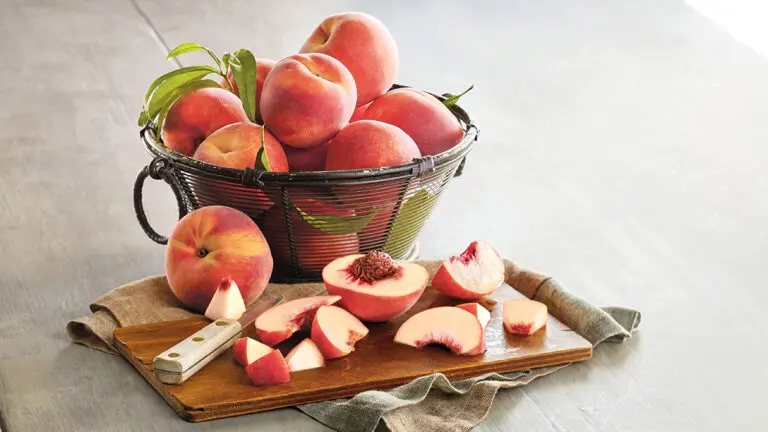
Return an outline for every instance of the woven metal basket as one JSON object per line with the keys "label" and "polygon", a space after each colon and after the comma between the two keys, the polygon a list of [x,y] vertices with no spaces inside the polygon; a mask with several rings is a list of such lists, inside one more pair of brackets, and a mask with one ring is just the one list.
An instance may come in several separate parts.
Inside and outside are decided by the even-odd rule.
{"label": "woven metal basket", "polygon": [[[134,187],[134,206],[139,223],[149,238],[162,245],[169,240],[155,231],[147,221],[142,202],[142,187],[147,177],[165,181],[176,195],[180,218],[192,210],[205,206],[222,205],[235,208],[247,214],[258,224],[268,241],[275,263],[272,280],[278,282],[318,281],[324,266],[338,256],[381,249],[396,259],[410,259],[416,257],[418,246],[417,237],[440,196],[453,177],[460,175],[467,155],[478,138],[478,129],[464,110],[456,104],[449,108],[465,129],[464,137],[458,145],[438,155],[419,158],[407,164],[377,169],[281,173],[261,171],[249,168],[244,170],[225,168],[202,162],[172,151],[156,139],[157,132],[151,124],[143,128],[139,136],[154,159],[139,172]],[[442,101],[448,96],[433,95]]]}

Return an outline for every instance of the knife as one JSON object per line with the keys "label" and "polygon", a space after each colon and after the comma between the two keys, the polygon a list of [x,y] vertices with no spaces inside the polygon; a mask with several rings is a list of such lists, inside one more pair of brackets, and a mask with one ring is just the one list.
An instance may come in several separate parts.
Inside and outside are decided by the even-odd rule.
{"label": "knife", "polygon": [[221,319],[213,321],[205,327],[153,358],[153,367],[155,375],[163,382],[169,384],[181,384],[224,351],[233,345],[235,339],[241,335],[244,328],[256,320],[259,315],[284,300],[283,295],[274,299],[254,302],[247,309],[239,319]]}

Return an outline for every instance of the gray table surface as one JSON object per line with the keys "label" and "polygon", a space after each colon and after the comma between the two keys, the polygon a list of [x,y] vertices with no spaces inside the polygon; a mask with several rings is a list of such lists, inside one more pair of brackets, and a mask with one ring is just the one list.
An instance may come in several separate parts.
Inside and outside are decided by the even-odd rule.
{"label": "gray table surface", "polygon": [[[398,81],[441,93],[477,85],[462,103],[481,126],[481,139],[462,176],[451,184],[422,235],[422,258],[443,258],[475,239],[491,240],[506,257],[556,277],[569,289],[598,305],[623,305],[643,310],[644,320],[640,333],[626,344],[599,346],[592,360],[571,367],[520,390],[502,392],[479,430],[600,431],[768,430],[765,322],[761,315],[767,300],[768,175],[768,61],[681,1],[616,2],[607,0],[478,2],[460,1],[359,2],[343,1],[251,1],[209,2],[129,0],[7,0],[0,2],[0,281],[0,428],[7,431],[327,430],[293,408],[194,425],[183,422],[124,360],[70,343],[63,328],[69,319],[86,314],[90,300],[122,283],[163,271],[163,249],[147,239],[135,221],[130,194],[136,172],[150,160],[138,140],[136,118],[147,84],[174,64],[165,62],[161,40],[170,45],[193,39],[220,51],[247,47],[260,56],[278,59],[295,51],[317,23],[328,14],[345,10],[366,10],[384,21],[399,42],[402,69]],[[171,191],[158,182],[148,185],[147,202],[152,223],[166,233],[176,218]]]}

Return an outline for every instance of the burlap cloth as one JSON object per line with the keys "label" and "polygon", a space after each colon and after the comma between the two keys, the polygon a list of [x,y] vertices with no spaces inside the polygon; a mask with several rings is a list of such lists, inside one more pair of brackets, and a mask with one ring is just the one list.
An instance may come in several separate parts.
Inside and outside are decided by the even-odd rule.
{"label": "burlap cloth", "polygon": [[[352,398],[297,406],[299,410],[328,426],[343,432],[374,431],[382,420],[391,431],[467,431],[481,422],[486,416],[499,389],[507,389],[525,385],[537,378],[550,374],[567,365],[562,365],[502,375],[493,373],[451,383],[443,374],[435,374],[419,378],[405,385],[388,391],[366,391]],[[90,306],[92,314],[67,323],[67,332],[74,342],[99,350],[114,354],[113,331],[117,327],[188,318],[197,315],[183,308],[173,295],[164,276],[154,276],[119,287],[96,299]],[[641,316],[638,311],[617,307],[598,308],[567,292],[553,278],[521,268],[509,260],[505,260],[507,283],[525,295],[546,304],[551,314],[596,346],[603,342],[623,342],[638,328]],[[262,297],[269,298],[283,295],[286,300],[316,294],[324,288],[321,284],[270,284]],[[417,261],[433,275],[439,266],[440,261]]]}

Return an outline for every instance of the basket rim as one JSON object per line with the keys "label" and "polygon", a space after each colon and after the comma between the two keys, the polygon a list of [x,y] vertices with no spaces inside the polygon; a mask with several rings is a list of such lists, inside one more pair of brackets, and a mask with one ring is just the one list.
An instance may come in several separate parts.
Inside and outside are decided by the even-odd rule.
{"label": "basket rim", "polygon": [[[275,181],[280,182],[328,180],[389,178],[413,175],[445,165],[465,156],[472,148],[478,137],[478,128],[469,115],[460,105],[456,104],[448,108],[463,126],[464,135],[461,141],[451,148],[436,155],[430,155],[416,158],[411,162],[404,164],[379,168],[349,170],[321,171],[274,172],[263,171],[253,168],[239,169],[223,167],[201,161],[174,151],[157,140],[156,126],[149,122],[140,130],[140,137],[149,153],[154,157],[166,158],[176,167],[186,171],[202,173],[224,180],[228,180],[243,184],[251,177],[261,182]],[[390,90],[413,87],[394,83]],[[439,95],[426,92],[442,101],[449,95]]]}

